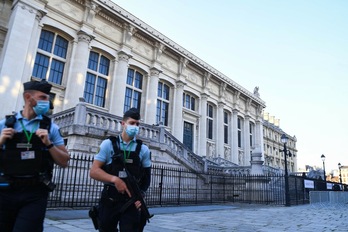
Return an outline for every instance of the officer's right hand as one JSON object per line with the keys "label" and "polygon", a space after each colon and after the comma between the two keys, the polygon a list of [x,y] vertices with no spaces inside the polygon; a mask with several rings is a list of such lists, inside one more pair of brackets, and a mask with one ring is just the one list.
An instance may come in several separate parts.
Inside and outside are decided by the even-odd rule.
{"label": "officer's right hand", "polygon": [[5,143],[7,139],[12,139],[15,133],[15,130],[12,128],[5,128],[1,131],[0,140],[0,145],[3,145]]}
{"label": "officer's right hand", "polygon": [[114,176],[113,181],[114,184],[119,193],[123,194],[127,193],[128,196],[131,197],[131,194],[127,187],[126,183],[120,178],[116,176]]}

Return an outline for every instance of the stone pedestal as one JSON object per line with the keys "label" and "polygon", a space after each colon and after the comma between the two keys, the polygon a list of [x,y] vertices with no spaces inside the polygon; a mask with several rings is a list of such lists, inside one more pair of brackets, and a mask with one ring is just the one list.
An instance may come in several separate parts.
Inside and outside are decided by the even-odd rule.
{"label": "stone pedestal", "polygon": [[262,158],[262,153],[260,148],[256,148],[252,153],[251,158],[251,162],[250,160],[251,166],[251,175],[262,175],[264,174],[262,169],[262,165],[264,161],[260,158]]}

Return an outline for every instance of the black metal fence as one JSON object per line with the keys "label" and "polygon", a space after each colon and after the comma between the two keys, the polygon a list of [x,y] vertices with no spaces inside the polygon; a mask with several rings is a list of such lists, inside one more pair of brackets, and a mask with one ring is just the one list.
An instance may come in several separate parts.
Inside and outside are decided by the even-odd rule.
{"label": "black metal fence", "polygon": [[[280,205],[285,204],[284,183],[284,176],[280,174],[274,175],[243,175],[239,176],[233,175],[191,172],[183,169],[170,168],[153,164],[151,184],[147,192],[146,201],[149,206],[176,205],[186,205],[201,204],[233,202],[250,203],[271,204]],[[98,202],[103,185],[101,182],[93,180],[89,176],[89,170],[94,157],[82,155],[72,155],[69,167],[63,169],[55,166],[53,180],[57,185],[56,189],[49,195],[48,208],[88,208]],[[309,202],[309,190],[304,187],[304,177],[293,176],[289,176],[291,204],[305,204]]]}

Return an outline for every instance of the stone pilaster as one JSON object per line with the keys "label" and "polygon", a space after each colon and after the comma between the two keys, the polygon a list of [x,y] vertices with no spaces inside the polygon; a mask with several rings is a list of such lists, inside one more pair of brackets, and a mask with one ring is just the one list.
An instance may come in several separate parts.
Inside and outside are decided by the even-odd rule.
{"label": "stone pilaster", "polygon": [[238,159],[239,154],[238,149],[238,113],[239,111],[235,109],[232,112],[232,123],[231,121],[232,129],[231,133],[232,137],[232,162],[238,164],[239,164]]}
{"label": "stone pilaster", "polygon": [[64,103],[64,109],[68,109],[76,106],[79,102],[79,98],[84,97],[84,92],[88,63],[90,50],[89,45],[94,36],[89,35],[82,31],[79,31],[77,34],[78,42],[74,44],[74,53],[72,57],[72,68],[71,72],[69,76],[69,81],[67,82],[66,95]]}
{"label": "stone pilaster", "polygon": [[206,122],[207,118],[207,103],[208,95],[204,93],[201,96],[201,100],[200,114],[201,116],[199,125],[199,129],[200,131],[198,141],[199,155],[202,156],[206,156],[207,154],[207,128]]}
{"label": "stone pilaster", "polygon": [[125,97],[126,84],[129,62],[130,57],[132,56],[128,54],[121,51],[118,54],[118,61],[116,71],[116,76],[114,77],[115,85],[115,89],[114,96],[116,96],[116,102],[113,106],[113,110],[117,116],[123,116]]}
{"label": "stone pilaster", "polygon": [[217,116],[216,124],[217,132],[216,146],[217,150],[217,156],[224,157],[224,116],[223,112],[224,106],[225,105],[222,101],[218,103]]}
{"label": "stone pilaster", "polygon": [[178,140],[182,142],[183,140],[183,113],[182,115],[183,110],[183,106],[182,102],[184,90],[185,83],[179,80],[179,81],[176,82],[175,97],[174,107],[173,128],[173,134]]}
{"label": "stone pilaster", "polygon": [[250,140],[250,116],[246,115],[244,119],[244,125],[242,134],[245,136],[243,136],[244,144],[243,142],[244,148],[243,146],[244,153],[244,157],[243,159],[244,165],[249,165],[251,160]]}
{"label": "stone pilaster", "polygon": [[[32,6],[23,1],[16,1],[13,5],[11,14],[8,25],[8,29],[5,40],[0,59],[2,66],[0,69],[0,97],[7,100],[2,102],[1,107],[5,109],[11,109],[15,111],[21,110],[24,104],[22,94],[22,83],[30,80],[32,67],[33,57],[35,57],[34,46],[37,46],[37,38],[39,31],[39,22],[46,13],[42,10],[37,8],[37,6]],[[6,114],[11,113],[12,112],[3,112],[3,115],[0,115],[1,119]]]}
{"label": "stone pilaster", "polygon": [[156,114],[157,100],[158,88],[159,76],[161,72],[161,71],[155,68],[151,68],[150,70],[149,81],[149,86],[148,97],[146,100],[146,115],[145,122],[149,124],[156,124]]}

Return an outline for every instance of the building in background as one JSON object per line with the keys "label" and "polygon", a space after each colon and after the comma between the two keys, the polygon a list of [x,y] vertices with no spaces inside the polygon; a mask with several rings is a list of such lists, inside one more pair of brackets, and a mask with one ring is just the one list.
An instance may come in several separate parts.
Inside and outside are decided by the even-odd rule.
{"label": "building in background", "polygon": [[263,133],[264,143],[263,147],[265,166],[269,168],[281,169],[284,170],[285,166],[285,159],[283,149],[283,144],[281,141],[281,135],[286,134],[289,139],[287,143],[288,154],[287,161],[288,162],[287,166],[290,173],[297,172],[297,151],[296,144],[297,140],[296,136],[290,136],[280,128],[280,120],[275,118],[274,116],[270,116],[268,112],[264,112],[263,115],[264,120],[263,123]]}
{"label": "building in background", "polygon": [[[0,118],[14,111],[21,110],[23,105],[22,92],[22,82],[45,79],[52,83],[51,99],[54,103],[53,119],[60,126],[70,154],[82,154],[93,155],[97,151],[99,144],[107,135],[120,133],[120,121],[124,111],[132,107],[138,108],[143,116],[140,136],[152,149],[152,158],[155,163],[198,170],[203,170],[214,167],[220,170],[233,169],[248,170],[253,151],[260,151],[268,166],[283,168],[280,137],[283,130],[263,119],[262,111],[266,106],[256,87],[252,93],[153,28],[109,0],[20,0],[16,1],[4,0],[0,10],[0,95],[3,100]],[[291,170],[296,170],[296,137],[290,137],[289,149],[294,156],[289,161]]]}

